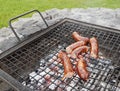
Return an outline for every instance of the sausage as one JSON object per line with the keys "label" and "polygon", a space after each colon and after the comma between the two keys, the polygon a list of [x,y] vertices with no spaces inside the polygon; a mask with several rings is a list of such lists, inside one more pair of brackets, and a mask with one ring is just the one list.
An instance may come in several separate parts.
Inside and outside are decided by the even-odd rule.
{"label": "sausage", "polygon": [[78,41],[74,43],[73,43],[66,48],[66,51],[69,55],[75,48],[85,45],[85,42],[83,41]]}
{"label": "sausage", "polygon": [[89,48],[88,46],[82,46],[80,47],[79,47],[73,50],[71,54],[71,58],[80,58],[78,56],[82,53],[88,52]]}
{"label": "sausage", "polygon": [[66,78],[71,78],[74,74],[73,66],[72,65],[68,56],[67,57],[67,53],[63,51],[60,51],[58,55],[58,56],[62,61],[62,63],[64,67],[64,75],[62,79],[63,80]]}
{"label": "sausage", "polygon": [[94,58],[98,58],[98,42],[96,38],[94,37],[92,38],[90,38],[90,56]]}
{"label": "sausage", "polygon": [[78,61],[76,65],[76,71],[78,75],[82,80],[87,81],[88,77],[89,77],[89,73],[87,69],[87,65],[82,56],[81,56],[79,60],[78,58]]}
{"label": "sausage", "polygon": [[80,36],[78,32],[74,32],[73,31],[72,36],[75,41],[83,41],[87,43],[89,42],[89,38]]}

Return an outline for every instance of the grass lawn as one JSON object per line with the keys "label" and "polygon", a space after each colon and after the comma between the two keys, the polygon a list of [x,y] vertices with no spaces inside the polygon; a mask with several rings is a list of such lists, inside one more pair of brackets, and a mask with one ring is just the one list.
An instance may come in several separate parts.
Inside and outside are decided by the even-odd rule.
{"label": "grass lawn", "polygon": [[20,14],[24,12],[28,11],[32,9],[37,9],[41,11],[44,11],[48,9],[55,8],[61,8],[59,9],[66,8],[80,8],[95,7],[99,7],[114,8],[120,8],[120,0],[0,0],[0,28],[6,26],[8,26],[8,21],[10,18]]}

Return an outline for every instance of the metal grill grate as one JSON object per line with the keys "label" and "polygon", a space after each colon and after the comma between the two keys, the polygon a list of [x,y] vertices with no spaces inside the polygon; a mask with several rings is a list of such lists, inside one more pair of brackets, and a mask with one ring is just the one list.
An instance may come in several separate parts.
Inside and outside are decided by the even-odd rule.
{"label": "metal grill grate", "polygon": [[[56,27],[54,27],[48,32],[31,42],[7,56],[1,59],[0,62],[0,68],[9,74],[20,82],[25,86],[27,86],[35,91],[45,90],[46,91],[56,91],[61,89],[65,91],[74,91],[78,90],[83,91],[119,91],[120,89],[120,67],[116,67],[120,65],[120,34],[113,31],[114,32],[108,31],[104,31],[104,29],[87,24],[75,22],[71,20],[64,22]],[[77,31],[81,33],[81,35],[88,37],[96,36],[98,38],[100,50],[100,55],[105,58],[104,59],[94,60],[95,59],[90,59],[90,63],[88,63],[88,69],[90,72],[90,76],[88,81],[87,82],[83,82],[77,75],[75,76],[71,79],[69,79],[64,82],[60,81],[63,75],[63,69],[62,65],[58,62],[56,61],[57,55],[57,54],[60,50],[65,48],[70,44],[74,42],[74,41],[71,36],[71,35],[73,31]]]}

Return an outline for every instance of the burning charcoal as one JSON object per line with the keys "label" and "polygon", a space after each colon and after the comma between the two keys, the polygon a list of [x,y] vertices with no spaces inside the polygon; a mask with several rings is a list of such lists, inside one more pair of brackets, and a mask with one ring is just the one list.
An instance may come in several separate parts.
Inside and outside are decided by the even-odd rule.
{"label": "burning charcoal", "polygon": [[46,73],[44,71],[39,74],[42,76],[44,76]]}
{"label": "burning charcoal", "polygon": [[116,83],[116,79],[115,81],[114,79],[110,81],[111,84],[115,84]]}
{"label": "burning charcoal", "polygon": [[61,49],[63,47],[60,45],[58,45],[58,48]]}
{"label": "burning charcoal", "polygon": [[94,90],[96,86],[95,85],[91,85],[91,89],[90,87],[91,91],[95,91]]}
{"label": "burning charcoal", "polygon": [[76,89],[72,89],[71,91],[76,91]]}
{"label": "burning charcoal", "polygon": [[37,74],[38,74],[42,72],[42,69],[39,68],[36,70]]}
{"label": "burning charcoal", "polygon": [[34,89],[34,87],[32,86],[30,86],[30,89]]}
{"label": "burning charcoal", "polygon": [[21,83],[24,84],[22,85],[26,86],[26,82],[25,81]]}
{"label": "burning charcoal", "polygon": [[114,69],[114,67],[113,66],[109,66],[109,69]]}
{"label": "burning charcoal", "polygon": [[93,90],[97,91],[100,91],[101,87],[97,85],[96,84],[96,88]]}
{"label": "burning charcoal", "polygon": [[41,83],[37,82],[39,83],[36,85],[41,86]]}
{"label": "burning charcoal", "polygon": [[33,78],[36,80],[40,80],[41,78],[41,76],[39,75],[37,75]]}
{"label": "burning charcoal", "polygon": [[42,59],[38,62],[40,62],[40,67],[42,67],[46,66],[46,60]]}
{"label": "burning charcoal", "polygon": [[62,63],[60,58],[59,57],[56,61],[59,63]]}
{"label": "burning charcoal", "polygon": [[99,81],[97,80],[95,80],[94,84],[98,85],[99,83]]}
{"label": "burning charcoal", "polygon": [[50,64],[55,60],[51,59],[47,61],[51,63]]}
{"label": "burning charcoal", "polygon": [[107,84],[107,87],[108,89],[112,87],[111,86],[110,84]]}
{"label": "burning charcoal", "polygon": [[102,71],[101,70],[100,75],[103,75],[104,73],[104,71]]}
{"label": "burning charcoal", "polygon": [[103,82],[100,82],[100,86],[104,87],[108,84],[107,83]]}
{"label": "burning charcoal", "polygon": [[66,90],[69,91],[73,90],[72,89],[72,87],[68,86],[66,86]]}
{"label": "burning charcoal", "polygon": [[111,88],[112,91],[115,91],[117,87],[113,86]]}
{"label": "burning charcoal", "polygon": [[120,88],[118,87],[117,86],[116,91],[120,91]]}
{"label": "burning charcoal", "polygon": [[54,84],[55,83],[58,87],[61,82],[60,80],[55,80]]}
{"label": "burning charcoal", "polygon": [[78,82],[80,80],[78,75],[75,75],[78,77],[74,77],[73,80],[73,81]]}
{"label": "burning charcoal", "polygon": [[99,73],[99,70],[98,69],[94,69],[93,72],[95,73]]}
{"label": "burning charcoal", "polygon": [[54,61],[54,64],[57,65],[59,63],[56,61]]}
{"label": "burning charcoal", "polygon": [[69,84],[72,79],[70,78],[68,78],[63,81],[67,84]]}
{"label": "burning charcoal", "polygon": [[44,78],[47,84],[50,84],[51,83],[51,79],[50,75],[46,75]]}
{"label": "burning charcoal", "polygon": [[74,88],[78,91],[80,90],[81,91],[82,87],[80,85],[76,85]]}
{"label": "burning charcoal", "polygon": [[45,62],[41,62],[40,65],[40,67],[45,67],[46,65],[46,63]]}
{"label": "burning charcoal", "polygon": [[77,84],[73,81],[70,82],[72,83],[68,84],[72,87],[73,87]]}
{"label": "burning charcoal", "polygon": [[47,68],[46,68],[45,72],[47,72],[47,73],[51,71],[51,69]]}
{"label": "burning charcoal", "polygon": [[57,60],[57,57],[55,56],[54,55],[52,59],[54,60]]}
{"label": "burning charcoal", "polygon": [[94,79],[89,79],[89,83],[91,83],[91,85],[94,81]]}
{"label": "burning charcoal", "polygon": [[29,74],[29,76],[34,77],[36,74],[37,76],[36,72],[33,72]]}
{"label": "burning charcoal", "polygon": [[46,55],[45,60],[48,60],[54,56],[55,55],[51,54],[47,56]]}
{"label": "burning charcoal", "polygon": [[56,72],[50,71],[49,74],[54,77],[55,73]]}
{"label": "burning charcoal", "polygon": [[55,67],[55,66],[52,62],[50,66],[49,64],[49,67],[50,69],[54,67]]}
{"label": "burning charcoal", "polygon": [[39,83],[42,83],[42,85],[44,81],[45,83],[45,79],[43,78],[42,77],[39,81]]}
{"label": "burning charcoal", "polygon": [[86,63],[89,63],[90,62],[89,58],[85,58]]}
{"label": "burning charcoal", "polygon": [[56,73],[58,73],[58,67],[56,66],[52,67],[54,68],[50,68],[51,70],[52,71]]}
{"label": "burning charcoal", "polygon": [[57,85],[53,84],[49,86],[49,89],[53,90],[57,87],[55,86]]}
{"label": "burning charcoal", "polygon": [[104,91],[104,88],[101,88],[100,91]]}
{"label": "burning charcoal", "polygon": [[64,90],[60,87],[56,87],[54,91],[62,91]]}
{"label": "burning charcoal", "polygon": [[88,88],[90,88],[91,84],[88,83],[86,86]]}
{"label": "burning charcoal", "polygon": [[41,86],[38,86],[38,91],[43,91],[44,86],[43,85],[39,85]]}
{"label": "burning charcoal", "polygon": [[95,64],[87,63],[89,67],[94,67],[94,65]]}
{"label": "burning charcoal", "polygon": [[89,72],[92,72],[92,68],[88,67],[87,68]]}
{"label": "burning charcoal", "polygon": [[92,76],[92,78],[96,78],[97,74],[94,73]]}
{"label": "burning charcoal", "polygon": [[79,91],[88,91],[88,89],[84,88],[83,88]]}

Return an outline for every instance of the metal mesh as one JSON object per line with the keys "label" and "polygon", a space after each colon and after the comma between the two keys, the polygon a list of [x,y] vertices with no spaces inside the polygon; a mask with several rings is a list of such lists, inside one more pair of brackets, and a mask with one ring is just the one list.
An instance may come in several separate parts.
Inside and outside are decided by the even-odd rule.
{"label": "metal mesh", "polygon": [[[25,86],[27,86],[35,91],[61,91],[59,90],[68,91],[78,91],[76,90],[85,91],[119,91],[120,89],[120,66],[119,68],[120,60],[120,34],[113,32],[104,31],[101,29],[90,26],[75,23],[71,22],[66,22],[56,27],[50,31],[38,38],[32,42],[19,49],[13,53],[12,53],[6,57],[0,60],[0,66],[2,70],[3,70],[12,76],[20,82]],[[76,74],[74,77],[63,82],[61,79],[63,76],[63,66],[57,60],[57,54],[60,50],[65,48],[70,44],[74,42],[74,41],[71,36],[71,35],[73,31],[78,31],[82,35],[87,37],[91,37],[95,36],[98,38],[100,50],[100,54],[103,59],[95,60],[90,58],[90,62],[88,64],[88,69],[90,73],[89,80],[86,82],[82,81]]]}

